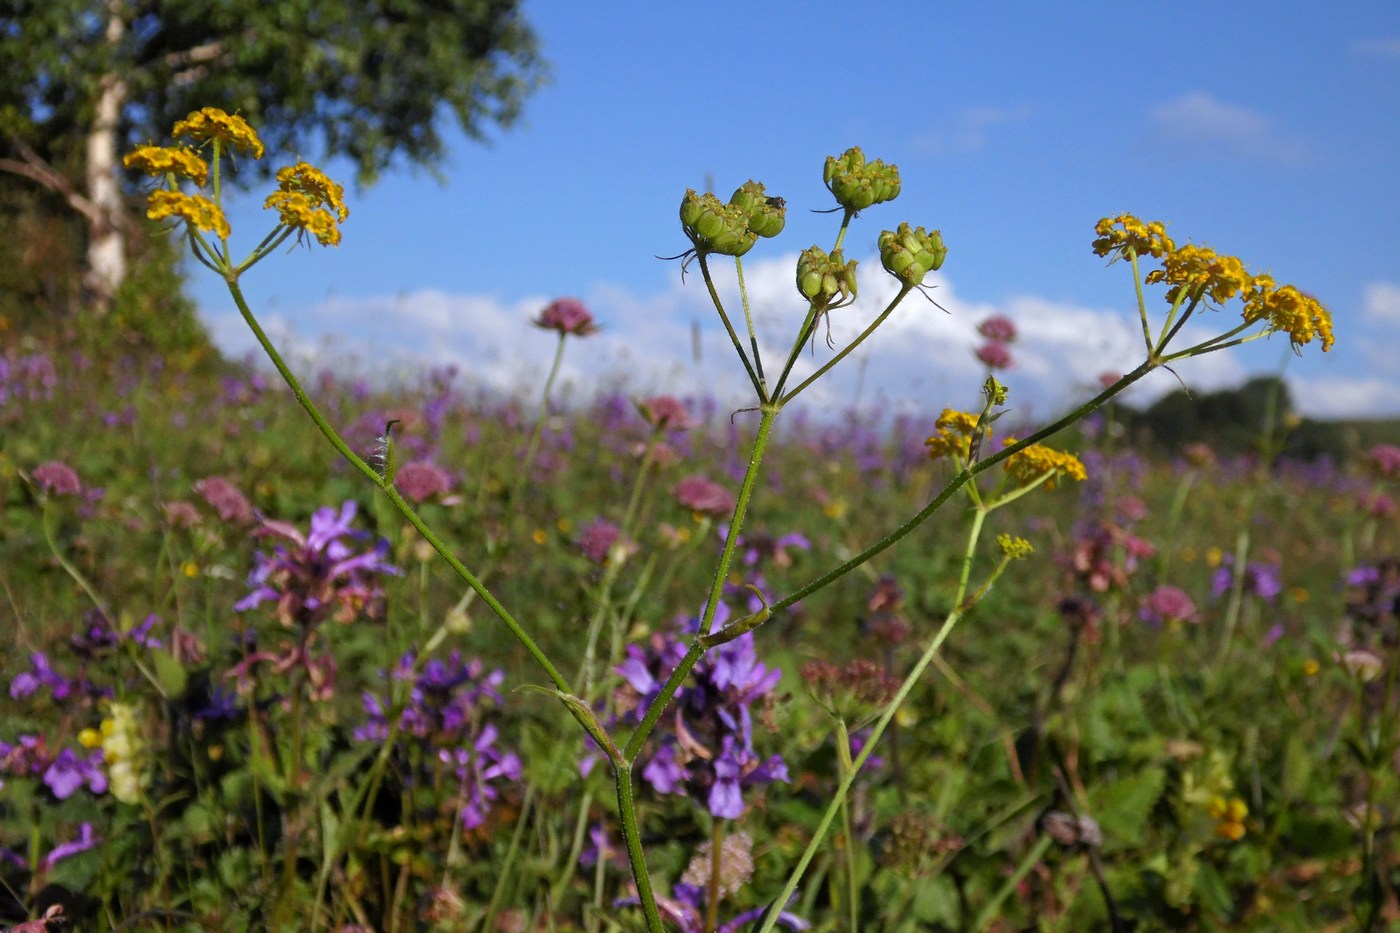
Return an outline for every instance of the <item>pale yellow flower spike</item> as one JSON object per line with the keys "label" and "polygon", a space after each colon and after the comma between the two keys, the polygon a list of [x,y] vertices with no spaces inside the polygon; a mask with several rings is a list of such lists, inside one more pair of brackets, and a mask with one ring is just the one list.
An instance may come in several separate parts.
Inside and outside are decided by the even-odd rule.
{"label": "pale yellow flower spike", "polygon": [[221,239],[227,239],[230,234],[230,227],[220,207],[210,200],[198,195],[186,195],[177,191],[159,190],[149,194],[147,216],[153,220],[172,218],[183,220],[199,229],[214,233]]}
{"label": "pale yellow flower spike", "polygon": [[172,173],[192,180],[198,186],[202,187],[206,184],[210,166],[194,150],[187,147],[173,147],[141,146],[126,155],[123,160],[124,167],[137,169],[149,175],[158,176]]}
{"label": "pale yellow flower spike", "polygon": [[224,145],[252,155],[256,159],[260,159],[264,152],[264,146],[251,126],[242,118],[236,115],[230,115],[221,109],[209,107],[191,113],[183,120],[176,123],[172,133],[173,138],[187,136],[197,143],[217,139]]}

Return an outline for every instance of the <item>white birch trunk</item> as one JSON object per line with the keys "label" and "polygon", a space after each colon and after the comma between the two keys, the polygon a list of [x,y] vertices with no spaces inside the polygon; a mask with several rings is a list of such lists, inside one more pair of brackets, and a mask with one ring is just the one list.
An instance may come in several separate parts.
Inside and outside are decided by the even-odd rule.
{"label": "white birch trunk", "polygon": [[[126,277],[128,269],[127,247],[124,232],[124,207],[117,174],[117,131],[121,112],[128,90],[125,80],[118,74],[110,73],[101,77],[94,121],[86,141],[85,178],[88,198],[96,209],[96,216],[91,223],[86,259],[85,283],[98,312],[104,313],[110,310],[115,293]],[[104,39],[110,47],[120,42],[125,29],[122,13],[125,0],[107,0],[107,25]]]}

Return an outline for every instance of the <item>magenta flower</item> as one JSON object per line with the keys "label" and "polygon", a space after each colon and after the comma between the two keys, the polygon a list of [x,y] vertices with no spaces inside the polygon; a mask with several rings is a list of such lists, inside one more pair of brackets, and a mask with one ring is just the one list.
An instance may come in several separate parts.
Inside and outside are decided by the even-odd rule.
{"label": "magenta flower", "polygon": [[194,489],[215,511],[223,521],[235,524],[248,524],[254,520],[254,513],[251,505],[247,499],[232,483],[222,476],[212,476],[197,481],[194,485]]}
{"label": "magenta flower", "polygon": [[1400,446],[1385,444],[1381,444],[1372,448],[1367,455],[1368,460],[1377,473],[1386,477],[1400,477]]}
{"label": "magenta flower", "polygon": [[976,358],[990,369],[997,370],[1010,368],[1013,361],[1010,351],[1006,344],[993,341],[985,344],[975,351]]}
{"label": "magenta flower", "polygon": [[650,398],[638,404],[640,415],[653,427],[659,430],[684,431],[691,429],[695,424],[688,411],[682,403],[672,396],[664,395]]}
{"label": "magenta flower", "polygon": [[1145,600],[1140,610],[1140,618],[1157,626],[1167,622],[1191,622],[1198,621],[1196,607],[1188,595],[1178,587],[1167,585],[1160,585]]}
{"label": "magenta flower", "polygon": [[43,492],[56,497],[76,496],[82,493],[82,485],[77,473],[67,464],[56,460],[47,462],[35,468],[32,474],[33,480]]}
{"label": "magenta flower", "polygon": [[621,533],[617,525],[599,516],[582,528],[577,546],[588,559],[596,563],[602,563],[607,560],[610,550],[617,541]]}
{"label": "magenta flower", "polygon": [[542,310],[539,316],[532,322],[536,327],[558,331],[562,335],[587,336],[597,332],[600,328],[595,323],[592,315],[580,300],[573,298],[561,298],[552,302]]}
{"label": "magenta flower", "polygon": [[727,515],[735,508],[735,498],[728,490],[716,483],[696,473],[679,481],[674,489],[674,494],[679,504],[696,512],[716,517]]}
{"label": "magenta flower", "polygon": [[416,503],[420,503],[430,498],[443,495],[450,490],[452,483],[451,479],[443,469],[427,461],[414,461],[403,465],[398,470],[394,478],[395,485],[404,496]]}
{"label": "magenta flower", "polygon": [[1007,317],[1000,315],[993,315],[980,323],[977,329],[980,335],[990,341],[1003,344],[1013,342],[1017,337],[1018,333],[1015,324]]}

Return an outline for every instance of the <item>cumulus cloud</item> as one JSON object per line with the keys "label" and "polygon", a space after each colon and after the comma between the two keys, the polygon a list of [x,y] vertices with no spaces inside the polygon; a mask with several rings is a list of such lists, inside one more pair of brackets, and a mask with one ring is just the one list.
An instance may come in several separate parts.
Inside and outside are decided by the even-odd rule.
{"label": "cumulus cloud", "polygon": [[1356,417],[1362,415],[1396,411],[1400,406],[1400,384],[1377,377],[1353,378],[1314,378],[1292,377],[1287,379],[1295,405],[1302,414],[1319,419]]}
{"label": "cumulus cloud", "polygon": [[966,153],[981,150],[987,145],[992,131],[998,127],[1024,122],[1030,115],[1029,107],[1022,105],[1013,107],[980,106],[960,109],[950,120],[942,122],[928,129],[916,142],[916,148],[927,154]]}
{"label": "cumulus cloud", "polygon": [[1148,141],[1153,148],[1179,159],[1220,157],[1239,158],[1283,164],[1297,164],[1308,160],[1309,153],[1303,144],[1278,132],[1267,117],[1245,107],[1225,102],[1205,91],[1194,91],[1157,105],[1149,111],[1152,127]]}
{"label": "cumulus cloud", "polygon": [[1364,300],[1363,311],[1365,318],[1369,321],[1390,325],[1400,325],[1400,285],[1384,282],[1375,282],[1367,285],[1364,290]]}
{"label": "cumulus cloud", "polygon": [[[950,278],[935,273],[928,280],[939,306],[912,292],[868,342],[800,396],[802,404],[816,411],[843,411],[855,404],[884,411],[939,412],[943,407],[974,407],[985,371],[975,357],[978,323],[995,314],[1012,319],[1019,332],[1012,368],[1000,376],[1012,389],[1011,407],[1024,419],[1046,419],[1096,392],[1100,375],[1132,369],[1142,358],[1140,325],[1120,310],[1083,306],[1032,295],[1015,295],[999,301],[964,298]],[[309,375],[320,369],[408,381],[436,366],[457,366],[473,384],[501,392],[535,394],[553,358],[556,336],[528,324],[552,296],[538,295],[506,300],[497,296],[422,290],[376,296],[333,296],[296,313],[284,312],[263,322],[299,371]],[[751,404],[752,389],[695,272],[658,292],[640,293],[618,285],[597,285],[581,296],[604,328],[597,336],[569,340],[560,377],[561,397],[587,397],[599,389],[623,388],[633,393],[709,393],[736,409]],[[746,263],[746,287],[768,381],[775,382],[803,317],[793,282],[794,253]],[[861,260],[862,286],[858,303],[831,313],[796,358],[787,385],[791,390],[831,358],[827,335],[838,350],[854,339],[898,293],[895,280],[880,270],[877,256]],[[1203,391],[1240,383],[1247,373],[1233,353],[1218,353],[1174,367],[1190,389]],[[238,316],[206,316],[217,344],[238,356],[256,349]],[[746,349],[747,331],[736,282],[726,263],[713,263],[721,296]],[[1124,400],[1140,405],[1179,387],[1178,375],[1158,371],[1131,389]]]}

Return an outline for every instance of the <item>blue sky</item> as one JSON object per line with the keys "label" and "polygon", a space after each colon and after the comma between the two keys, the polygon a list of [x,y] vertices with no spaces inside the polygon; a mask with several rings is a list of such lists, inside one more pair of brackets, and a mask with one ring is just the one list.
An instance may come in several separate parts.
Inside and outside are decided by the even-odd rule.
{"label": "blue sky", "polygon": [[[1206,390],[1282,369],[1303,412],[1326,416],[1400,415],[1400,3],[1388,0],[1320,5],[1253,2],[1110,5],[1081,3],[915,4],[865,15],[850,3],[588,3],[525,0],[553,76],[527,103],[522,123],[481,147],[453,133],[441,184],[424,170],[394,170],[369,190],[347,189],[351,213],[340,248],[273,256],[244,279],[253,306],[305,361],[408,376],[428,366],[455,362],[469,379],[508,389],[531,389],[553,353],[553,338],[526,323],[553,296],[580,296],[607,330],[568,349],[565,377],[576,392],[622,384],[634,393],[714,391],[737,408],[747,404],[742,374],[697,278],[655,258],[687,248],[675,213],[686,187],[713,188],[723,199],[750,177],[788,200],[788,230],[745,256],[745,270],[763,342],[777,356],[803,318],[791,275],[797,253],[815,242],[829,248],[837,227],[821,177],[822,160],[853,145],[901,168],[903,195],[858,217],[847,239],[846,255],[862,259],[862,302],[833,316],[837,341],[862,328],[891,289],[874,256],[877,233],[902,221],[941,229],[950,252],[933,294],[950,314],[913,299],[809,401],[826,408],[861,402],[931,411],[971,405],[982,373],[972,356],[975,324],[994,312],[1010,316],[1022,330],[1008,382],[1014,407],[1045,416],[1080,396],[1102,371],[1132,368],[1142,356],[1128,271],[1091,254],[1094,220],[1123,210],[1167,222],[1174,238],[1210,245],[1317,296],[1334,314],[1338,345],[1324,356],[1315,343],[1294,359],[1283,336],[1185,363],[1176,370],[1189,387]],[[235,352],[251,345],[218,282],[194,270],[193,292],[218,341]],[[266,229],[259,196],[241,199],[230,212],[236,237],[251,247]],[[1162,372],[1132,390],[1141,403],[1178,385]],[[329,160],[327,170],[348,179],[347,166]],[[698,363],[691,342],[695,327],[703,334]]]}

